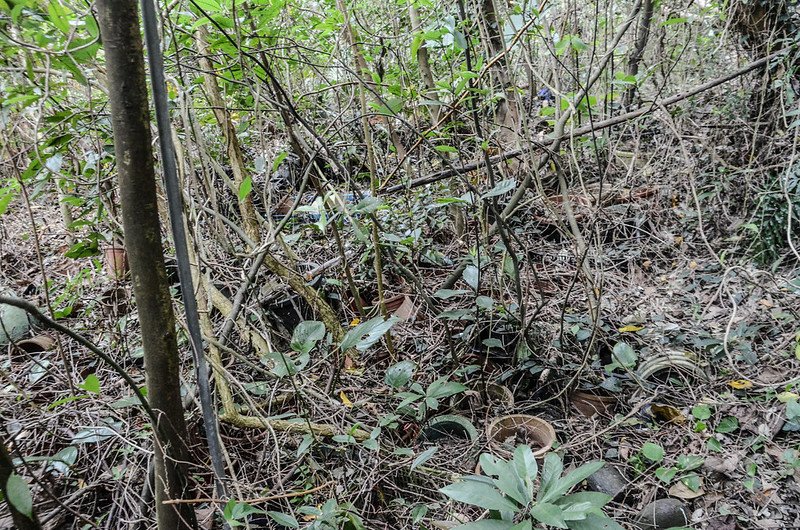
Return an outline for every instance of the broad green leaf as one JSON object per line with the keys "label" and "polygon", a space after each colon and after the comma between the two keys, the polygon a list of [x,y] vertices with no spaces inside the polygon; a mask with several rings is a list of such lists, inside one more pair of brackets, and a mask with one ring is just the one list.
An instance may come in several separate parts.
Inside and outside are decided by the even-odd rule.
{"label": "broad green leaf", "polygon": [[491,485],[469,478],[464,481],[449,485],[439,490],[440,492],[457,501],[462,502],[490,510],[517,512],[518,508],[514,503],[507,499],[502,495]]}
{"label": "broad green leaf", "polygon": [[685,17],[674,17],[676,18],[672,18],[668,19],[661,23],[661,26],[667,26],[686,23],[689,20]]}
{"label": "broad green leaf", "polygon": [[95,394],[100,394],[100,382],[96,374],[89,374],[86,378],[83,383],[79,384],[78,387],[88,392]]}
{"label": "broad green leaf", "polygon": [[725,434],[733,432],[739,428],[739,422],[737,418],[732,416],[727,416],[721,420],[716,429],[716,432],[719,433]]}
{"label": "broad green leaf", "polygon": [[568,527],[572,530],[625,530],[623,527],[605,515],[591,513],[587,515],[586,519],[578,521],[568,521]]}
{"label": "broad green leaf", "polygon": [[326,331],[325,326],[322,322],[316,321],[303,321],[298,324],[293,333],[290,346],[294,350],[300,353],[305,354],[309,353],[314,347],[318,341],[324,338]]}
{"label": "broad green leaf", "polygon": [[541,483],[538,495],[536,500],[547,502],[554,499],[558,496],[551,493],[555,488],[560,478],[563,471],[563,464],[559,456],[555,453],[551,452],[546,455],[541,475]]}
{"label": "broad green leaf", "polygon": [[520,478],[528,478],[532,483],[536,479],[538,472],[538,465],[532,451],[528,445],[522,445],[515,448],[513,459],[517,473]]}
{"label": "broad green leaf", "polygon": [[516,179],[509,179],[500,182],[496,184],[493,188],[481,196],[484,199],[504,195],[509,192],[516,188]]}
{"label": "broad green leaf", "polygon": [[690,471],[699,468],[703,465],[705,460],[703,456],[697,455],[682,455],[677,458],[676,466],[683,471]]}
{"label": "broad green leaf", "polygon": [[472,265],[468,265],[464,270],[462,274],[462,277],[464,280],[472,289],[477,290],[478,286],[479,273],[478,268]]}
{"label": "broad green leaf", "polygon": [[667,484],[671,482],[674,478],[677,473],[678,469],[674,467],[660,467],[655,470],[654,474],[658,479]]}
{"label": "broad green leaf", "polygon": [[691,412],[693,417],[698,420],[703,421],[708,420],[711,416],[711,411],[709,405],[697,405],[692,408]]}
{"label": "broad green leaf", "polygon": [[381,315],[362,323],[348,331],[343,340],[340,347],[344,351],[354,347],[363,352],[375,343],[400,319],[393,316],[385,321]]}
{"label": "broad green leaf", "polygon": [[540,522],[550,526],[554,526],[558,528],[568,528],[563,516],[563,510],[558,506],[545,502],[538,502],[530,509],[530,515]]}
{"label": "broad green leaf", "polygon": [[413,472],[418,466],[422,465],[434,455],[438,449],[438,446],[433,446],[420,454],[412,463],[410,469]]}
{"label": "broad green leaf", "polygon": [[279,512],[273,511],[268,511],[265,513],[277,523],[282,526],[295,529],[300,527],[299,523],[293,516]]}
{"label": "broad green leaf", "polygon": [[431,383],[426,392],[426,396],[430,398],[440,399],[451,396],[464,391],[468,388],[459,383],[448,381],[446,377],[442,377]]}
{"label": "broad green leaf", "polygon": [[628,344],[624,342],[618,342],[614,347],[612,352],[613,362],[609,365],[606,366],[606,371],[609,372],[618,367],[629,368],[633,368],[636,364],[638,356],[635,350]]}
{"label": "broad green leaf", "polygon": [[604,493],[591,491],[584,491],[563,496],[553,503],[563,507],[575,504],[580,504],[587,503],[598,509],[604,507],[612,498],[611,496]]}
{"label": "broad green leaf", "polygon": [[603,467],[604,462],[600,461],[594,461],[585,464],[570,472],[559,480],[557,484],[548,493],[548,500],[553,500],[562,495],[567,493],[570,489],[584,480],[596,472]]}
{"label": "broad green leaf", "polygon": [[665,455],[665,451],[660,445],[650,442],[646,442],[642,447],[641,452],[647,459],[655,463],[660,463],[663,459]]}
{"label": "broad green leaf", "polygon": [[242,182],[239,187],[238,192],[238,197],[239,201],[244,201],[250,194],[252,190],[252,180],[250,176],[247,176]]}
{"label": "broad green leaf", "polygon": [[6,486],[8,498],[8,502],[19,512],[32,519],[33,499],[27,482],[21,477],[15,473],[12,473],[7,480]]}
{"label": "broad green leaf", "polygon": [[413,375],[417,365],[412,361],[406,360],[396,363],[387,369],[384,379],[384,382],[395,389],[402,387],[410,380]]}
{"label": "broad green leaf", "polygon": [[484,309],[492,309],[494,305],[494,301],[490,296],[477,296],[475,301],[477,306]]}

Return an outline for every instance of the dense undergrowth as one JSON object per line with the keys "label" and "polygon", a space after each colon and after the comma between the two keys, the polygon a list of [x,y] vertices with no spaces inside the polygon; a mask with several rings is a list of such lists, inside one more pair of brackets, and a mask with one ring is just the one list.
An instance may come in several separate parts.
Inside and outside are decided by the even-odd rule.
{"label": "dense undergrowth", "polygon": [[[632,527],[644,505],[662,497],[681,500],[691,529],[788,528],[799,525],[800,471],[798,213],[798,53],[790,37],[773,31],[769,50],[739,42],[725,5],[657,1],[640,68],[632,73],[629,58],[641,33],[640,2],[555,3],[540,13],[528,5],[497,6],[503,44],[498,50],[486,2],[467,6],[465,22],[451,7],[423,1],[421,28],[406,5],[260,2],[251,5],[178,2],[162,18],[171,109],[205,338],[212,365],[230,497],[216,500],[183,316],[178,317],[196,506],[204,528],[226,521],[256,528],[446,528],[484,518],[501,527],[496,508],[463,493],[463,476],[509,472],[490,452],[515,462],[529,507],[499,486],[501,501],[521,504],[515,529],[565,525],[539,505],[566,496],[544,477],[576,477],[576,491],[599,486],[569,472],[598,459],[617,470],[623,483],[603,512],[623,527]],[[102,252],[124,243],[98,33],[87,6],[0,3],[4,144],[0,166],[0,287],[10,289],[100,346],[144,386],[141,341],[130,276],[110,270]],[[115,372],[63,335],[50,348],[37,352],[3,346],[2,433],[20,474],[29,482],[38,515],[49,528],[150,528],[154,517],[145,484],[152,451],[150,425]],[[537,444],[522,430],[492,445],[485,430],[504,414],[531,414],[550,422],[557,437],[535,480],[531,458],[520,446]],[[664,102],[784,47],[789,51],[720,85],[664,106]],[[580,411],[576,390],[606,396],[611,407],[592,417]],[[471,439],[442,434],[430,426],[453,415]],[[238,292],[244,303],[233,331],[221,332]],[[176,304],[182,295],[169,242],[167,265]],[[249,281],[246,273],[264,249],[271,257]],[[611,126],[604,121],[645,109]],[[583,516],[569,528],[593,528]]]}

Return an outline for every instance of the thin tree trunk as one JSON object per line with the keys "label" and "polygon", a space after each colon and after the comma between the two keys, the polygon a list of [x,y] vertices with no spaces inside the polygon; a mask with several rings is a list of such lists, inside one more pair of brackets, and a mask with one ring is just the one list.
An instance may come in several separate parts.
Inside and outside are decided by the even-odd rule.
{"label": "thin tree trunk", "polygon": [[110,104],[122,210],[123,226],[142,334],[149,403],[159,416],[159,423],[153,427],[156,434],[154,446],[156,515],[159,530],[192,529],[197,527],[196,517],[190,504],[164,504],[165,500],[191,498],[191,490],[184,468],[190,457],[186,443],[188,436],[180,395],[179,362],[174,317],[164,263],[157,204],[156,189],[142,44],[135,0],[100,0],[97,4],[107,66]]}
{"label": "thin tree trunk", "polygon": [[[434,101],[438,99],[433,75],[430,64],[428,50],[423,44],[418,47],[416,57],[418,63],[420,74],[426,88],[426,93],[429,100]],[[408,3],[408,8],[412,32],[417,34],[421,29],[421,24],[419,12],[415,5],[413,0]],[[440,106],[438,104],[428,103],[433,124],[438,122]]]}
{"label": "thin tree trunk", "polygon": [[[654,8],[654,0],[644,0],[642,10],[637,28],[634,47],[628,60],[626,71],[627,76],[634,77],[638,75],[640,65],[649,37]],[[630,107],[637,90],[635,84],[626,90],[623,97],[623,106],[626,108]]]}
{"label": "thin tree trunk", "polygon": [[[217,82],[213,74],[214,70],[208,53],[208,30],[202,25],[198,30],[196,38],[199,54],[199,64],[204,71],[203,77],[208,99],[218,123],[222,130],[226,145],[227,154],[231,164],[235,188],[234,193],[238,194],[239,188],[248,176],[240,144],[236,135],[236,130],[232,122]],[[260,241],[260,227],[251,194],[239,200],[239,207],[243,220],[245,232],[257,245]]]}

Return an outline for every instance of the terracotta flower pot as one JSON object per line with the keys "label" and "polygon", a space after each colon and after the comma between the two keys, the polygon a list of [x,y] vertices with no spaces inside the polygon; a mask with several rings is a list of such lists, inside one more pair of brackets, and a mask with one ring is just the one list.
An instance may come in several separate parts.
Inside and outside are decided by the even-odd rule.
{"label": "terracotta flower pot", "polygon": [[604,395],[591,391],[578,390],[572,393],[570,397],[571,402],[580,413],[589,419],[597,414],[605,416],[609,415],[613,410],[617,402],[617,398],[612,395]]}
{"label": "terracotta flower pot", "polygon": [[128,272],[128,262],[126,250],[122,247],[112,245],[104,248],[103,251],[105,270],[111,276],[117,279],[121,279],[125,277]]}
{"label": "terracotta flower pot", "polygon": [[47,335],[38,335],[32,338],[19,341],[15,344],[16,347],[28,353],[37,353],[51,350],[55,344],[55,340],[51,337]]}
{"label": "terracotta flower pot", "polygon": [[495,454],[507,458],[512,457],[514,448],[518,445],[529,445],[535,457],[539,458],[544,456],[551,448],[556,439],[556,432],[550,423],[538,417],[524,414],[515,414],[499,417],[489,423],[486,430],[490,451]]}

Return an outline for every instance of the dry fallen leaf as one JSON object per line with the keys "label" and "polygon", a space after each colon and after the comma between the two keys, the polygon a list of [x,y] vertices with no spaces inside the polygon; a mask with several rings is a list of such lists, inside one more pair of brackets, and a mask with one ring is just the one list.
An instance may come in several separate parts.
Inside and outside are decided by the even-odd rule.
{"label": "dry fallen leaf", "polygon": [[679,409],[670,405],[658,404],[653,404],[650,408],[654,418],[663,422],[671,422],[677,424],[681,424],[685,422],[686,418]]}
{"label": "dry fallen leaf", "polygon": [[339,396],[341,401],[346,407],[351,408],[353,407],[353,404],[343,391],[341,391]]}
{"label": "dry fallen leaf", "polygon": [[746,380],[742,379],[740,380],[733,380],[726,383],[731,387],[737,390],[745,390],[753,388],[753,382]]}
{"label": "dry fallen leaf", "polygon": [[644,329],[644,327],[631,324],[625,326],[618,329],[619,333],[637,332],[643,329]]}

